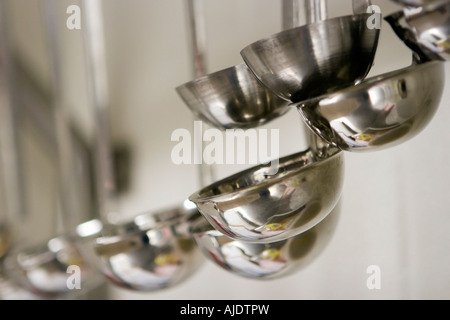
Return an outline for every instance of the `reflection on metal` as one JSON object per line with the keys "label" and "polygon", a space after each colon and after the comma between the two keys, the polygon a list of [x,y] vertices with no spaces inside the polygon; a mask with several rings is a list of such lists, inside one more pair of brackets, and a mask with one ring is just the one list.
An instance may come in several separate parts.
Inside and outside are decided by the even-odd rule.
{"label": "reflection on metal", "polygon": [[[443,67],[449,47],[447,41],[449,1],[395,1],[406,7],[386,19],[397,35],[410,49],[414,58],[412,66],[369,79],[365,79],[371,69],[378,46],[380,30],[367,27],[369,0],[352,0],[353,14],[328,19],[326,0],[305,0],[306,25],[299,26],[299,2],[282,0],[283,31],[247,45],[240,52],[245,63],[208,74],[205,61],[206,33],[202,0],[185,0],[191,50],[193,80],[175,88],[194,115],[221,130],[254,128],[284,115],[290,107],[296,107],[301,116],[309,146],[307,150],[280,158],[275,172],[266,165],[258,165],[216,182],[213,166],[201,165],[199,178],[200,190],[187,192],[192,195],[180,207],[141,213],[128,222],[118,223],[120,212],[117,203],[123,195],[132,194],[139,146],[132,141],[120,142],[111,133],[111,124],[123,124],[110,109],[111,93],[108,86],[103,11],[100,0],[82,0],[84,43],[91,129],[81,127],[65,108],[62,93],[61,63],[55,15],[57,0],[42,0],[45,7],[50,67],[53,81],[49,92],[38,83],[19,55],[12,57],[4,23],[1,32],[0,70],[0,217],[0,298],[53,299],[76,298],[67,283],[67,270],[74,266],[81,270],[82,296],[107,280],[118,287],[139,291],[154,291],[174,286],[190,278],[206,258],[233,275],[259,279],[273,279],[300,271],[322,252],[336,228],[344,176],[344,151],[373,151],[397,145],[420,133],[429,123],[440,104],[445,81]],[[58,179],[59,205],[67,219],[62,233],[40,244],[24,245],[17,243],[11,232],[27,222],[24,180],[18,133],[22,121],[30,124],[38,139],[45,143]],[[5,0],[1,0],[1,17],[5,18]]]}

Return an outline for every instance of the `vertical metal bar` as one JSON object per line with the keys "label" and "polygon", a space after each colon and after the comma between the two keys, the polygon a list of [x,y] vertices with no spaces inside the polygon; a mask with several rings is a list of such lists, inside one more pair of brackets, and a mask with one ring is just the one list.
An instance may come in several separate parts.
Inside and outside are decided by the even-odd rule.
{"label": "vertical metal bar", "polygon": [[371,6],[371,0],[352,0],[352,6],[354,15],[355,14],[362,14],[367,13],[367,9]]}
{"label": "vertical metal bar", "polygon": [[[305,18],[307,24],[318,22],[327,19],[327,0],[305,0]],[[307,142],[311,149],[317,152],[324,143],[323,140],[314,133],[308,128],[305,128]]]}
{"label": "vertical metal bar", "polygon": [[71,187],[75,179],[74,174],[75,169],[73,149],[69,118],[64,102],[62,80],[62,72],[61,53],[59,39],[57,21],[57,0],[43,0],[43,10],[45,21],[45,26],[51,74],[52,104],[52,110],[57,142],[56,148],[57,152],[58,187],[59,213],[60,224],[56,229],[59,227],[63,230],[55,230],[55,233],[66,232],[74,227],[80,221],[77,221],[75,190]]}
{"label": "vertical metal bar", "polygon": [[306,21],[308,24],[320,21],[327,19],[327,4],[326,0],[307,0],[305,4],[306,8],[305,7],[306,17]]}
{"label": "vertical metal bar", "polygon": [[[187,0],[187,8],[189,27],[189,31],[193,69],[192,72],[194,78],[198,78],[207,74],[206,59],[206,31],[204,17],[203,0]],[[215,174],[213,166],[206,164],[202,162],[199,166],[199,180],[202,187],[215,181]],[[195,152],[198,159],[203,159],[203,152],[202,148],[198,148]],[[207,124],[203,123],[203,130],[207,128]]]}
{"label": "vertical metal bar", "polygon": [[111,145],[109,131],[109,93],[105,52],[104,25],[101,2],[100,0],[83,0],[85,23],[83,30],[88,68],[87,69],[88,73],[87,77],[90,98],[94,115],[96,131],[95,136],[95,147],[97,191],[97,197],[99,204],[99,212],[100,218],[106,222],[111,221],[115,221],[117,212],[115,206],[116,188],[113,170],[113,165]]}
{"label": "vertical metal bar", "polygon": [[7,30],[8,26],[8,19],[6,11],[6,0],[0,0],[0,7],[0,91],[0,146],[1,150],[0,155],[0,165],[2,169],[4,188],[3,192],[5,204],[4,210],[6,211],[4,214],[7,223],[14,229],[20,229],[21,225],[24,221],[28,212],[24,200],[26,198],[23,177],[23,166],[17,130],[18,124],[18,115],[15,107],[17,103],[17,94],[15,87],[13,64],[10,47],[10,41]]}
{"label": "vertical metal bar", "polygon": [[299,26],[299,0],[282,0],[282,29],[285,30],[293,28]]}

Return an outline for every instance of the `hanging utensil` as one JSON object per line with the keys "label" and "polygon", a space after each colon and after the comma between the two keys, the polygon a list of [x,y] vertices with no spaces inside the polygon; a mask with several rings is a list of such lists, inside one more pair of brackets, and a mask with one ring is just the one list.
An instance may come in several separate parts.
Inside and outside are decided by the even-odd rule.
{"label": "hanging utensil", "polygon": [[[329,19],[287,30],[250,44],[241,51],[241,56],[259,81],[281,98],[291,102],[299,102],[309,99],[353,85],[365,78],[373,64],[379,36],[379,30],[367,28],[366,23],[370,15],[364,12],[351,15]],[[362,3],[366,5],[371,2],[354,0],[358,4]],[[355,10],[362,5],[354,5]]]}
{"label": "hanging utensil", "polygon": [[[416,42],[409,37],[410,44],[414,44],[416,51],[412,51],[413,57],[413,64],[409,67],[373,77],[365,80],[357,85],[297,104],[298,109],[306,124],[324,140],[343,150],[358,152],[369,152],[389,148],[405,142],[413,138],[425,128],[434,116],[440,103],[444,89],[445,75],[443,62],[431,60],[425,51],[418,47]],[[385,18],[393,25],[396,15]]]}
{"label": "hanging utensil", "polygon": [[[83,294],[98,286],[100,283],[98,275],[82,257],[72,239],[68,235],[76,224],[77,213],[73,211],[76,202],[74,191],[71,184],[75,170],[72,161],[74,159],[68,120],[62,95],[61,79],[62,69],[60,60],[61,56],[57,31],[56,0],[43,0],[44,19],[49,49],[49,57],[52,80],[53,112],[57,143],[57,156],[59,184],[59,214],[62,219],[62,230],[55,230],[55,234],[63,234],[40,244],[24,244],[15,248],[8,256],[5,262],[5,271],[14,282],[36,295],[48,298],[58,298]],[[80,290],[73,290],[68,284],[70,275],[69,266],[75,266],[79,269],[80,277]]]}
{"label": "hanging utensil", "polygon": [[141,214],[137,216],[129,222],[113,223],[111,216],[114,211],[115,190],[113,173],[111,167],[108,126],[107,120],[109,116],[108,103],[108,82],[106,76],[104,38],[102,27],[103,23],[101,3],[99,0],[84,0],[83,5],[85,13],[85,42],[87,57],[91,72],[91,91],[96,121],[98,125],[97,137],[98,149],[97,160],[102,206],[99,219],[91,220],[79,225],[74,232],[74,236],[78,238],[77,244],[84,257],[98,269],[112,283],[120,287],[138,291],[155,291],[175,285],[188,278],[198,267],[202,257],[196,247],[192,236],[183,232],[192,212],[182,205],[177,208]]}
{"label": "hanging utensil", "polygon": [[419,55],[422,62],[426,60],[440,60],[445,61],[450,60],[450,1],[441,1],[439,2],[433,2],[423,7],[414,8],[406,7],[401,11],[391,14],[385,18],[399,38],[414,52]]}

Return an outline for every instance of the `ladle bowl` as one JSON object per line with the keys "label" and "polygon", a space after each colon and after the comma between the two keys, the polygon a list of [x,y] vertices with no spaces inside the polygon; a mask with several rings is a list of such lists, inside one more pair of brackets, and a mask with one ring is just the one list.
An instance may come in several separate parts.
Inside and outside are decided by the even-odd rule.
{"label": "ladle bowl", "polygon": [[[137,291],[154,291],[169,287],[181,282],[194,272],[202,260],[193,238],[186,232],[191,214],[186,210],[179,208],[158,213],[150,213],[138,215],[132,222],[115,225],[106,225],[102,227],[101,235],[93,240],[80,241],[80,250],[86,258],[110,281],[119,287]],[[79,235],[90,235],[90,229],[96,230],[95,220],[80,226],[79,230],[83,230]],[[88,224],[95,224],[93,228]]]}
{"label": "ladle bowl", "polygon": [[32,246],[19,245],[10,252],[5,258],[4,264],[6,277],[18,287],[28,290],[33,295],[45,298],[60,298],[69,296],[74,297],[93,289],[102,283],[101,275],[94,270],[81,254],[74,243],[74,239],[67,235],[51,238],[48,242]]}
{"label": "ladle bowl", "polygon": [[260,165],[238,173],[208,186],[190,196],[189,200],[195,203],[198,209],[214,228],[233,239],[238,240],[263,243],[281,241],[310,229],[330,213],[340,198],[343,183],[344,161],[342,153],[337,149],[328,145],[314,152],[310,149],[280,159],[275,174],[269,166]]}
{"label": "ladle bowl", "polygon": [[296,105],[298,110],[308,126],[326,141],[343,150],[350,151],[376,151],[397,145],[414,137],[428,124],[435,114],[441,100],[444,86],[444,62],[434,61],[415,65],[368,79],[358,85]]}
{"label": "ladle bowl", "polygon": [[288,101],[299,102],[353,85],[365,78],[373,64],[379,36],[379,31],[376,27],[372,29],[367,27],[368,14],[359,14],[329,19],[286,30],[251,44],[244,48],[241,52],[242,57],[251,70],[262,83],[280,97]]}
{"label": "ladle bowl", "polygon": [[221,129],[233,129],[238,128],[242,129],[251,128],[262,125],[277,117],[285,113],[289,110],[288,104],[259,83],[259,82],[245,64],[242,64],[212,73],[184,84],[175,89],[186,104],[196,116],[214,127]]}
{"label": "ladle bowl", "polygon": [[422,7],[435,4],[437,3],[441,3],[448,2],[448,0],[390,0],[392,1],[399,4],[404,6],[417,7]]}
{"label": "ladle bowl", "polygon": [[216,265],[229,272],[236,275],[247,278],[260,279],[276,279],[288,276],[301,270],[312,263],[324,250],[331,239],[338,224],[340,209],[338,205],[325,219],[312,228],[298,235],[292,237],[288,239],[271,243],[252,243],[234,240],[213,229],[209,223],[203,218],[202,221],[197,222],[197,232],[193,232],[198,246],[205,256]]}
{"label": "ladle bowl", "polygon": [[420,50],[426,56],[433,61],[438,59],[447,61],[450,60],[450,1],[442,1],[438,2],[434,1],[425,7],[418,8],[404,8],[402,12],[394,13],[386,18],[397,35],[414,51]]}

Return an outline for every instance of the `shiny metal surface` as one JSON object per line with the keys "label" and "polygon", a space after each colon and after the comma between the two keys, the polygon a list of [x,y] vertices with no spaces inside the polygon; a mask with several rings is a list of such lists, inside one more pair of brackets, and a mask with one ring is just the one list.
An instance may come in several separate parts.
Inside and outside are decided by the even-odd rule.
{"label": "shiny metal surface", "polygon": [[241,52],[242,57],[251,70],[262,83],[280,97],[289,101],[298,102],[353,85],[363,79],[367,74],[372,66],[379,38],[379,30],[366,28],[367,14],[360,15],[346,16],[330,19],[283,31],[270,37],[258,41],[244,48]]}
{"label": "shiny metal surface", "polygon": [[269,243],[252,243],[233,240],[217,231],[212,229],[208,222],[202,218],[203,230],[200,227],[197,234],[194,230],[194,236],[198,246],[205,256],[216,265],[227,271],[242,277],[260,279],[273,279],[287,276],[304,269],[304,268],[312,263],[323,251],[330,241],[338,224],[340,212],[339,204],[325,219],[312,228],[298,235],[291,237],[286,240]]}
{"label": "shiny metal surface", "polygon": [[216,128],[225,129],[242,128],[242,129],[255,127],[263,124],[285,113],[289,110],[288,104],[260,84],[245,64],[241,64],[199,78],[176,88],[176,90],[186,104],[196,116]]}
{"label": "shiny metal surface", "polygon": [[444,85],[444,62],[434,61],[409,67],[369,79],[356,86],[297,105],[298,110],[309,127],[328,142],[343,150],[352,151],[373,151],[394,146],[414,137],[430,122],[440,103]]}
{"label": "shiny metal surface", "polygon": [[333,209],[340,197],[343,183],[344,161],[343,155],[335,148],[325,145],[317,154],[309,149],[280,159],[277,173],[270,176],[271,169],[265,166],[259,166],[249,169],[217,182],[195,193],[189,198],[215,229],[234,239],[252,242],[273,242],[286,239],[305,231],[317,224]]}
{"label": "shiny metal surface", "polygon": [[[205,19],[204,0],[186,0],[186,8],[189,30],[191,51],[192,67],[192,74],[194,79],[207,75],[206,50],[206,36]],[[216,172],[213,164],[206,164],[204,162],[197,166],[198,170],[198,178],[201,186],[209,184],[216,180]],[[204,150],[203,146],[197,148],[196,153],[203,153]]]}
{"label": "shiny metal surface", "polygon": [[391,14],[386,19],[399,37],[413,50],[417,51],[416,46],[419,46],[426,56],[430,59],[450,60],[450,1],[433,3],[423,8],[404,8],[403,12]]}
{"label": "shiny metal surface", "polygon": [[132,222],[119,225],[103,225],[96,219],[78,227],[78,233],[81,239],[91,233],[90,229],[97,230],[100,223],[101,229],[101,236],[85,241],[81,240],[77,243],[84,257],[101,271],[105,277],[115,285],[127,289],[139,291],[154,291],[169,287],[181,282],[191,275],[197,268],[202,258],[191,235],[186,232],[191,214],[182,209],[174,209],[155,214],[143,214],[136,217]]}
{"label": "shiny metal surface", "polygon": [[[87,262],[75,245],[72,238],[68,235],[54,238],[43,244],[25,247],[19,246],[13,249],[5,258],[4,264],[5,268],[4,272],[7,278],[18,287],[25,289],[33,295],[50,299],[68,296],[74,297],[85,293],[101,284],[103,280],[100,275]],[[72,273],[75,268],[79,271],[78,275],[72,277]],[[74,288],[78,279],[80,285],[79,290]]]}
{"label": "shiny metal surface", "polygon": [[435,4],[440,3],[448,2],[448,0],[390,0],[404,6],[419,7],[421,7]]}

